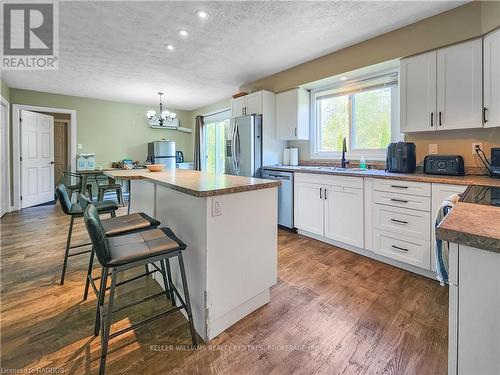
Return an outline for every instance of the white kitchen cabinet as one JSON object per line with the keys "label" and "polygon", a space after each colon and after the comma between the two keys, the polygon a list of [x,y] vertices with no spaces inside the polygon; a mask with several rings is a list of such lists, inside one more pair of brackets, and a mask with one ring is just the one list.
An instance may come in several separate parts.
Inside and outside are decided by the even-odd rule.
{"label": "white kitchen cabinet", "polygon": [[243,116],[246,104],[246,97],[238,97],[240,98],[232,99],[231,102],[231,117],[236,117]]}
{"label": "white kitchen cabinet", "polygon": [[252,93],[246,96],[246,104],[245,113],[246,115],[255,114],[262,114],[263,112],[263,93],[264,92],[260,91],[258,92]]}
{"label": "white kitchen cabinet", "polygon": [[482,127],[482,39],[477,39],[437,50],[437,130],[478,128]]}
{"label": "white kitchen cabinet", "polygon": [[449,197],[455,194],[461,194],[466,190],[467,186],[463,185],[442,184],[436,183],[432,183],[432,191],[431,214],[431,220],[430,224],[431,228],[431,270],[435,272],[436,271],[435,258],[435,224],[438,211],[443,201]]}
{"label": "white kitchen cabinet", "polygon": [[309,113],[310,99],[309,91],[301,88],[295,88],[291,90],[276,94],[276,135],[278,139],[289,140],[309,140]]}
{"label": "white kitchen cabinet", "polygon": [[231,100],[231,117],[237,117],[246,115],[257,114],[263,114],[264,101],[266,100],[265,96],[268,96],[270,93],[274,98],[274,94],[266,91],[259,91]]}
{"label": "white kitchen cabinet", "polygon": [[437,51],[433,51],[401,60],[400,71],[400,126],[401,132],[411,132],[430,131],[436,129],[436,61]]}
{"label": "white kitchen cabinet", "polygon": [[500,29],[494,32],[489,34],[484,37],[484,85],[484,128],[495,127],[500,127]]}
{"label": "white kitchen cabinet", "polygon": [[402,133],[440,130],[478,128],[483,127],[482,116],[482,39],[476,39],[419,55],[402,59],[400,65],[400,127]]}
{"label": "white kitchen cabinet", "polygon": [[364,244],[363,189],[349,187],[341,185],[341,180],[339,185],[326,186],[324,192],[324,218],[325,216],[324,236],[328,238],[362,248]]}
{"label": "white kitchen cabinet", "polygon": [[309,182],[299,181],[295,177],[294,194],[294,221],[297,228],[319,235],[323,235],[323,218],[324,214],[323,185]]}

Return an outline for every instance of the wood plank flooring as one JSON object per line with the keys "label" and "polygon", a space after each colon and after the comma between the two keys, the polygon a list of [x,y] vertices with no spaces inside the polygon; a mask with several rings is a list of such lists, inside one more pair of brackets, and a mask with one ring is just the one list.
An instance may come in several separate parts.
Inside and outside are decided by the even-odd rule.
{"label": "wood plank flooring", "polygon": [[[447,317],[448,291],[436,282],[396,268],[296,234],[279,231],[279,280],[272,290],[271,302],[250,315],[207,344],[202,345],[195,351],[187,350],[190,340],[186,320],[177,312],[140,329],[111,340],[107,363],[107,374],[292,374],[445,374],[447,370]],[[1,365],[3,374],[8,369],[50,369],[53,373],[96,374],[99,362],[100,340],[92,336],[96,297],[81,301],[88,256],[71,257],[65,286],[58,285],[69,218],[63,215],[58,205],[28,209],[5,215],[1,220]],[[169,306],[165,298],[158,298],[119,315],[113,331],[125,327]],[[159,286],[152,279],[142,279],[118,289],[116,301],[125,303],[159,291]],[[74,234],[74,243],[88,240],[83,223],[78,221]]]}

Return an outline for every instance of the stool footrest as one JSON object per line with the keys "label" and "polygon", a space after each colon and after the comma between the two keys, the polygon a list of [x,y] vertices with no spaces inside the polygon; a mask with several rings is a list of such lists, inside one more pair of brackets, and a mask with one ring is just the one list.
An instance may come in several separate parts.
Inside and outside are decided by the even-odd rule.
{"label": "stool footrest", "polygon": [[90,250],[83,250],[85,251],[80,251],[75,253],[69,254],[68,253],[68,257],[70,257],[84,254],[89,253],[92,251]]}
{"label": "stool footrest", "polygon": [[[122,334],[145,325],[153,321],[163,317],[172,313],[178,311],[184,307],[176,307],[174,308],[169,310],[165,312],[159,314],[126,328],[114,333],[109,335],[109,339],[111,339]],[[160,293],[163,294],[165,293]]]}
{"label": "stool footrest", "polygon": [[142,303],[160,296],[165,296],[165,292],[163,290],[162,292],[152,295],[148,296],[130,303],[124,305],[118,308],[113,310],[112,313],[115,313],[134,306],[138,304]]}
{"label": "stool footrest", "polygon": [[[126,280],[117,283],[116,286],[118,286],[126,284],[126,283],[140,279],[140,278],[149,276],[151,274],[158,272],[157,270],[152,270],[154,271],[148,271],[147,273],[143,273]],[[100,276],[93,278],[95,277],[88,276],[90,284],[96,296],[97,297],[98,297],[99,291],[98,291],[96,286],[95,285],[95,281],[99,280],[102,278]],[[106,287],[106,291],[110,289],[110,287]]]}
{"label": "stool footrest", "polygon": [[70,246],[69,249],[77,248],[86,246],[91,245],[93,244],[91,242],[87,242],[89,243],[86,243],[75,245]]}

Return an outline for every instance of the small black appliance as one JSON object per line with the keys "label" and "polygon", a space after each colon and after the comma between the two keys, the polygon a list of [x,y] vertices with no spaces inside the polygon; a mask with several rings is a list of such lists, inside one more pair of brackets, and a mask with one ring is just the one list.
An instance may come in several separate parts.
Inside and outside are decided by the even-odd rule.
{"label": "small black appliance", "polygon": [[491,176],[494,177],[500,178],[500,147],[495,147],[497,148],[491,148]]}
{"label": "small black appliance", "polygon": [[445,175],[456,176],[465,176],[464,161],[463,156],[457,155],[427,155],[424,159],[424,166],[423,171],[427,174]]}
{"label": "small black appliance", "polygon": [[183,153],[182,151],[176,151],[176,162],[178,163],[182,163],[184,162],[184,158]]}
{"label": "small black appliance", "polygon": [[387,148],[386,170],[389,172],[404,173],[414,173],[416,168],[416,147],[414,143],[410,142],[398,142],[396,143],[390,143]]}

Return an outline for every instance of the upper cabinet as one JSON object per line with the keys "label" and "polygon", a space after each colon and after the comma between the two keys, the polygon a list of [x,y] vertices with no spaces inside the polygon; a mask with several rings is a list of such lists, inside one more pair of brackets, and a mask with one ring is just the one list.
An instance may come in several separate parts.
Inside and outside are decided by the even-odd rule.
{"label": "upper cabinet", "polygon": [[400,98],[401,108],[400,122],[401,132],[413,132],[452,129],[479,128],[483,126],[482,121],[482,39],[462,43],[449,47],[401,60]]}
{"label": "upper cabinet", "polygon": [[401,132],[407,132],[428,131],[436,129],[435,113],[436,109],[436,60],[437,52],[434,51],[401,60],[400,71],[400,124]]}
{"label": "upper cabinet", "polygon": [[309,91],[300,88],[296,88],[288,91],[276,94],[276,138],[283,140],[309,140],[309,110],[310,100]]}
{"label": "upper cabinet", "polygon": [[484,127],[500,127],[500,29],[494,32],[485,36],[484,41],[484,114]]}
{"label": "upper cabinet", "polygon": [[254,114],[263,114],[263,96],[266,91],[259,91],[231,100],[231,117],[236,117]]}
{"label": "upper cabinet", "polygon": [[482,127],[482,40],[478,39],[437,50],[437,105],[438,129],[465,129]]}

